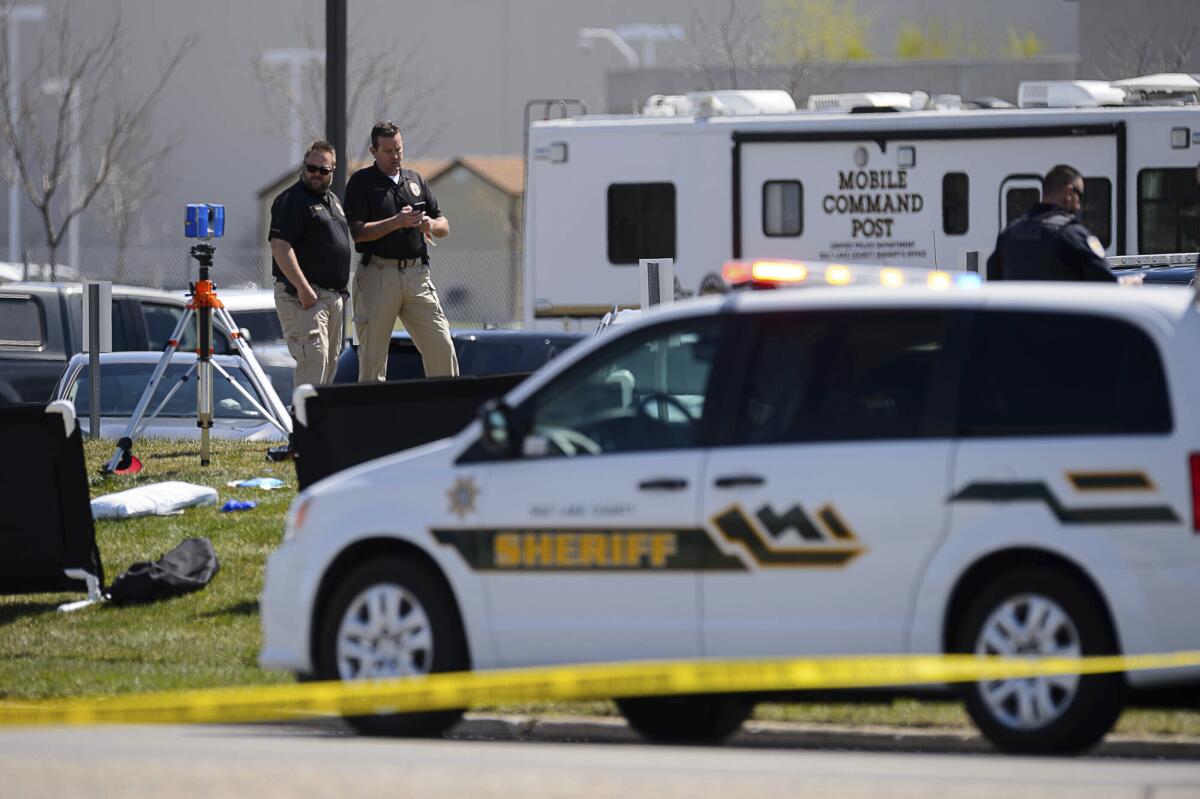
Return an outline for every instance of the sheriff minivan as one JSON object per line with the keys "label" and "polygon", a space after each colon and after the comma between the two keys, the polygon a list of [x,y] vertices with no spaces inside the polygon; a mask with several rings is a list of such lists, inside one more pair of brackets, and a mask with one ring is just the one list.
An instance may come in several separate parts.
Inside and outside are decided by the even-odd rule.
{"label": "sheriff minivan", "polygon": [[[945,285],[746,293],[676,303],[572,349],[485,410],[457,436],[338,473],[299,494],[288,516],[283,542],[269,559],[262,602],[263,664],[310,676],[346,680],[441,671],[619,660],[944,652],[1065,656],[1200,649],[1200,420],[1193,414],[1200,397],[1200,316],[1190,290],[1046,284]],[[1128,688],[1200,679],[1200,672],[1181,670],[980,682],[961,689],[969,714],[992,743],[1010,751],[1078,751],[1102,739],[1119,714]],[[708,696],[617,700],[633,727],[652,739],[717,740],[737,729],[752,709],[753,697]],[[438,732],[456,720],[455,712],[354,718],[363,731],[402,734]]]}

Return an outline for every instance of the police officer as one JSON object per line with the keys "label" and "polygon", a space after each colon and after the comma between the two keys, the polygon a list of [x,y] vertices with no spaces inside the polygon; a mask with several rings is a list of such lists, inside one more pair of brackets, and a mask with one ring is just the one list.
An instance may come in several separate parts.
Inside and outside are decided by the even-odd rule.
{"label": "police officer", "polygon": [[329,190],[336,165],[336,152],[327,141],[314,141],[305,153],[299,180],[276,197],[272,204],[269,243],[273,259],[272,273],[275,279],[275,304],[289,351],[296,361],[293,384],[327,384],[333,379],[343,339],[343,303],[349,278],[351,254],[351,238],[345,215],[336,196]]}
{"label": "police officer", "polygon": [[458,376],[459,368],[448,325],[430,276],[426,239],[446,237],[450,228],[424,178],[414,171],[402,168],[403,142],[399,129],[390,121],[380,121],[372,128],[370,150],[375,162],[353,174],[347,182],[345,197],[346,213],[357,252],[362,254],[354,282],[354,322],[359,341],[359,382],[385,381],[390,335],[398,315],[421,355],[426,376]]}
{"label": "police officer", "polygon": [[1048,172],[1042,182],[1041,200],[999,234],[994,252],[987,260],[987,280],[1045,280],[1118,282],[1105,261],[1103,245],[1075,216],[1081,208],[1084,191],[1084,179],[1078,171],[1068,165],[1057,165]]}

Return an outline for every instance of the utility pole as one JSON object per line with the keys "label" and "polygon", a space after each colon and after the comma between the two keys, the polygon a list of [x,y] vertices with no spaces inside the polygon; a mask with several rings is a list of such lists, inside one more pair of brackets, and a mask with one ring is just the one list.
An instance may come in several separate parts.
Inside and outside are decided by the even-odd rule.
{"label": "utility pole", "polygon": [[332,190],[341,197],[344,193],[350,161],[346,145],[347,32],[347,0],[326,0],[326,136],[335,149],[339,163],[333,177]]}

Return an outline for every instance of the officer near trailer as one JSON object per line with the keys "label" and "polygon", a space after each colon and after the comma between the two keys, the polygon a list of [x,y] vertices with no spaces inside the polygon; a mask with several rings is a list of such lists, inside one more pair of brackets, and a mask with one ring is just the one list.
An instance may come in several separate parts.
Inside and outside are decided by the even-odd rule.
{"label": "officer near trailer", "polygon": [[1042,180],[1041,200],[999,234],[994,251],[987,261],[986,274],[988,280],[1036,280],[1117,282],[1117,277],[1108,269],[1103,244],[1077,218],[1084,196],[1084,179],[1078,171],[1067,165],[1060,164],[1052,168]]}
{"label": "officer near trailer", "polygon": [[372,127],[370,151],[375,162],[351,175],[346,185],[345,208],[356,250],[362,256],[354,280],[354,322],[359,343],[359,382],[385,381],[390,338],[395,321],[398,316],[421,355],[426,377],[458,376],[459,369],[448,323],[430,277],[427,241],[449,235],[449,223],[423,177],[413,170],[402,168],[403,142],[400,130],[390,121],[380,121]]}
{"label": "officer near trailer", "polygon": [[315,141],[306,150],[298,181],[278,195],[273,201],[268,239],[273,261],[272,272],[275,279],[275,306],[290,353],[296,361],[293,384],[325,384],[332,381],[343,339],[343,308],[349,280],[351,241],[349,227],[340,202],[330,188],[336,166],[336,152],[327,141]]}

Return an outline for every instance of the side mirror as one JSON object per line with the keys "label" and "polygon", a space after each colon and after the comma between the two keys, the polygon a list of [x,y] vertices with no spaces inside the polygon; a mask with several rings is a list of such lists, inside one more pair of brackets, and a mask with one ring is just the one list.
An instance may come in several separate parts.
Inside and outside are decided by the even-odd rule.
{"label": "side mirror", "polygon": [[510,408],[500,400],[492,399],[482,405],[478,415],[482,429],[482,444],[489,453],[496,455],[505,455],[511,451],[510,416]]}

